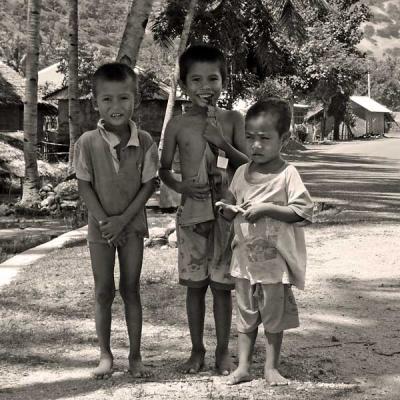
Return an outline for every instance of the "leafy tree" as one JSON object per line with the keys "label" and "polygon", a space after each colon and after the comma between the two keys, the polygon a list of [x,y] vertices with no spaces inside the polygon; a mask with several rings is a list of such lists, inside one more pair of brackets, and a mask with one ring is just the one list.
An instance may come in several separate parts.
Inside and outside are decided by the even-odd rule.
{"label": "leafy tree", "polygon": [[[400,111],[400,58],[390,55],[386,55],[382,60],[378,60],[372,57],[368,58],[368,70],[370,71],[371,89],[371,97],[383,104],[393,111]],[[366,77],[358,82],[357,91],[360,95],[367,95],[368,91],[367,84],[367,77]]]}
{"label": "leafy tree", "polygon": [[289,85],[296,94],[307,95],[323,103],[324,107],[324,116],[322,134],[325,134],[325,122],[328,115],[332,115],[335,119],[334,134],[335,139],[338,139],[340,123],[344,120],[349,96],[354,92],[357,82],[366,74],[364,55],[356,48],[363,36],[359,26],[370,17],[368,8],[357,0],[333,0],[336,12],[322,13],[309,12],[307,18],[306,39],[300,43],[289,42],[287,45],[290,50],[292,64],[296,66],[294,74],[287,75],[287,81]]}

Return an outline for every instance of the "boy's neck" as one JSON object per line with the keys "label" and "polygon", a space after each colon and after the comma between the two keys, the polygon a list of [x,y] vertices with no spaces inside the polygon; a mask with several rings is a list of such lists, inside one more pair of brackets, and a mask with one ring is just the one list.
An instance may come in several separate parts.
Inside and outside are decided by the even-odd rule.
{"label": "boy's neck", "polygon": [[197,105],[193,105],[187,112],[187,114],[192,115],[196,115],[207,116],[208,108],[206,107],[201,106]]}
{"label": "boy's neck", "polygon": [[282,167],[285,162],[281,157],[281,155],[280,155],[275,158],[265,163],[256,163],[254,162],[257,171],[263,173],[273,173],[279,171]]}
{"label": "boy's neck", "polygon": [[131,133],[129,124],[126,124],[119,127],[111,126],[110,126],[105,123],[104,126],[104,128],[108,131],[113,133],[120,138],[130,136]]}

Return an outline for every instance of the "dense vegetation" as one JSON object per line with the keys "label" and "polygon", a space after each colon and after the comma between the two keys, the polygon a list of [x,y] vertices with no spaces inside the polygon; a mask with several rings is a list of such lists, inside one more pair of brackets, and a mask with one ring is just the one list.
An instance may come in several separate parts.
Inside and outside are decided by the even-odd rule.
{"label": "dense vegetation", "polygon": [[[122,36],[131,0],[125,0],[112,1],[108,0],[79,0],[79,41],[85,47],[89,47],[102,60],[115,59]],[[26,20],[27,0],[3,0],[0,9],[0,58],[5,60],[10,65],[19,72],[23,72],[23,62],[26,45]],[[67,0],[42,0],[41,25],[41,40],[40,69],[59,61],[67,44],[68,35],[67,6]],[[160,52],[159,48],[154,44],[151,34],[147,34],[142,45],[140,56],[140,66],[147,70],[157,70],[158,76],[165,80],[170,73],[173,62],[171,55]],[[161,1],[155,1],[154,10],[159,10]]]}

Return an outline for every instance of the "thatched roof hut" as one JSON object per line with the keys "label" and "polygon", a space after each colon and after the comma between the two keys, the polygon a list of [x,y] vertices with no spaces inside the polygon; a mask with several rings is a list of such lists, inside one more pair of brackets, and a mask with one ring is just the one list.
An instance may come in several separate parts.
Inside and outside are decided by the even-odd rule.
{"label": "thatched roof hut", "polygon": [[[25,174],[25,168],[23,151],[11,145],[0,140],[0,175],[8,175],[19,178],[23,178]],[[50,180],[58,179],[64,175],[66,175],[66,164],[50,164],[40,160],[38,160],[38,169],[40,177],[49,179]]]}
{"label": "thatched roof hut", "polygon": [[[17,72],[0,60],[0,131],[15,131],[23,129],[23,111],[25,95],[25,79]],[[50,103],[42,99],[39,92],[38,111],[38,132],[39,137],[43,131],[43,126],[46,115],[57,115],[57,108]]]}

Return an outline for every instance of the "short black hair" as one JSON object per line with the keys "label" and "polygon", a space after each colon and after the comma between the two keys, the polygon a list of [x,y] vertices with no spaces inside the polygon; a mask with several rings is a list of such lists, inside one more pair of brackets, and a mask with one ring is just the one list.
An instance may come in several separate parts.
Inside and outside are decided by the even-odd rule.
{"label": "short black hair", "polygon": [[277,125],[276,128],[279,135],[281,136],[289,131],[291,123],[292,115],[291,107],[287,101],[283,99],[271,97],[263,100],[258,101],[249,108],[246,114],[246,122],[251,119],[257,117],[262,114],[266,114],[271,113],[278,115]]}
{"label": "short black hair", "polygon": [[196,62],[203,62],[218,63],[222,79],[222,83],[225,84],[227,77],[227,69],[226,60],[224,54],[220,50],[215,47],[207,45],[194,45],[187,48],[182,54],[179,58],[179,68],[180,80],[185,84],[190,67]]}
{"label": "short black hair", "polygon": [[137,77],[135,73],[131,67],[126,64],[117,62],[113,62],[111,63],[107,63],[102,65],[97,69],[93,75],[92,80],[92,91],[94,96],[96,96],[96,91],[97,85],[99,81],[115,81],[120,82],[130,78],[133,83],[133,91],[136,98],[137,94]]}

